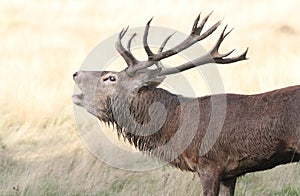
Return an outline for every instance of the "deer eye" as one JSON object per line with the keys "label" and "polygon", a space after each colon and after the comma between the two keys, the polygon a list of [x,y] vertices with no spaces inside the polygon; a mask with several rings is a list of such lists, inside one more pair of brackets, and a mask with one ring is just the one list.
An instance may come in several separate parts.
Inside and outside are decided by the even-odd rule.
{"label": "deer eye", "polygon": [[109,80],[112,81],[116,81],[116,78],[113,76],[109,76]]}
{"label": "deer eye", "polygon": [[108,77],[103,79],[103,81],[107,81],[108,80],[112,81],[116,81],[116,78],[114,76],[110,76]]}

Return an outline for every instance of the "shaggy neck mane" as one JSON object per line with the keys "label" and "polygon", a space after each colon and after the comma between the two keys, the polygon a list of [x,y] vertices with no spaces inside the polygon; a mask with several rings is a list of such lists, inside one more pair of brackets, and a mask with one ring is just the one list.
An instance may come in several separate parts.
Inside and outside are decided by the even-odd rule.
{"label": "shaggy neck mane", "polygon": [[163,89],[157,88],[144,87],[130,97],[122,96],[121,95],[111,100],[112,104],[110,122],[116,126],[118,136],[122,136],[131,144],[141,151],[149,152],[154,149],[156,149],[168,142],[177,129],[178,115],[173,115],[178,113],[178,107],[179,103],[178,96],[171,93]]}

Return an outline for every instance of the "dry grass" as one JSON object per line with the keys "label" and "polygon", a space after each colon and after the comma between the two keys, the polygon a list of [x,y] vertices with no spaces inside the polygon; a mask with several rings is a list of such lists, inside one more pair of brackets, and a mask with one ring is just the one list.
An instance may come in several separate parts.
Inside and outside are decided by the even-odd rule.
{"label": "dry grass", "polygon": [[[299,14],[300,2],[296,0],[286,1],[231,0],[221,2],[216,0],[204,1],[136,1],[42,1],[21,2],[15,1],[0,1],[0,35],[1,39],[0,56],[0,90],[1,94],[0,101],[0,195],[81,195],[85,194],[96,195],[192,195],[200,193],[199,179],[192,174],[184,173],[168,167],[142,173],[119,170],[108,166],[94,158],[83,146],[78,136],[73,118],[71,97],[73,90],[72,73],[77,70],[85,57],[94,46],[126,25],[141,26],[151,17],[155,16],[153,24],[173,28],[186,33],[190,28],[193,20],[200,10],[206,13],[215,10],[211,21],[224,17],[224,22],[236,27],[234,31],[224,44],[224,50],[235,46],[238,51],[243,50],[246,46],[250,46],[249,61],[228,66],[221,66],[220,70],[227,92],[248,93],[256,93],[290,85],[299,84],[300,58],[300,37]],[[280,167],[272,170],[248,175],[240,179],[236,191],[237,195],[299,195],[300,173],[299,164]]]}

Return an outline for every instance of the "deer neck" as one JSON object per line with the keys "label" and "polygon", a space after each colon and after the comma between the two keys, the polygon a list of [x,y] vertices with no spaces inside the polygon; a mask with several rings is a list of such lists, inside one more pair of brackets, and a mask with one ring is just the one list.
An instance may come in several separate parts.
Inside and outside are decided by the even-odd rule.
{"label": "deer neck", "polygon": [[162,145],[167,142],[172,135],[168,129],[169,124],[176,122],[176,116],[173,115],[176,109],[179,104],[178,97],[163,89],[145,87],[134,93],[129,96],[120,95],[112,100],[112,106],[111,110],[112,116],[111,122],[116,125],[118,135],[121,135],[129,141],[129,143],[143,151],[149,151]]}

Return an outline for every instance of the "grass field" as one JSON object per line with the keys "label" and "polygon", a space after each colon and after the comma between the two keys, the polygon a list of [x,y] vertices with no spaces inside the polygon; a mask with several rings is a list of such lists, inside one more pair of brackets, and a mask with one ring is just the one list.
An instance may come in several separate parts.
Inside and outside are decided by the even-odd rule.
{"label": "grass field", "polygon": [[[127,26],[142,26],[154,15],[153,24],[173,28],[183,32],[188,32],[197,14],[202,11],[206,14],[214,10],[211,22],[224,17],[224,23],[236,28],[225,41],[222,50],[236,48],[239,52],[249,46],[249,60],[234,65],[220,66],[220,72],[223,79],[226,92],[253,94],[291,85],[300,84],[300,31],[299,18],[300,1],[296,0],[285,1],[277,0],[272,1],[262,0],[229,0],[221,2],[217,0],[195,1],[107,1],[32,1],[0,1],[0,82],[0,195],[196,195],[201,193],[200,183],[197,175],[182,172],[168,166],[145,172],[130,172],[111,167],[97,160],[83,145],[78,134],[73,114],[72,96],[74,85],[72,79],[73,72],[77,71],[86,56],[98,43]],[[300,195],[300,164],[294,164],[278,167],[271,170],[247,175],[238,179],[236,195]]]}

